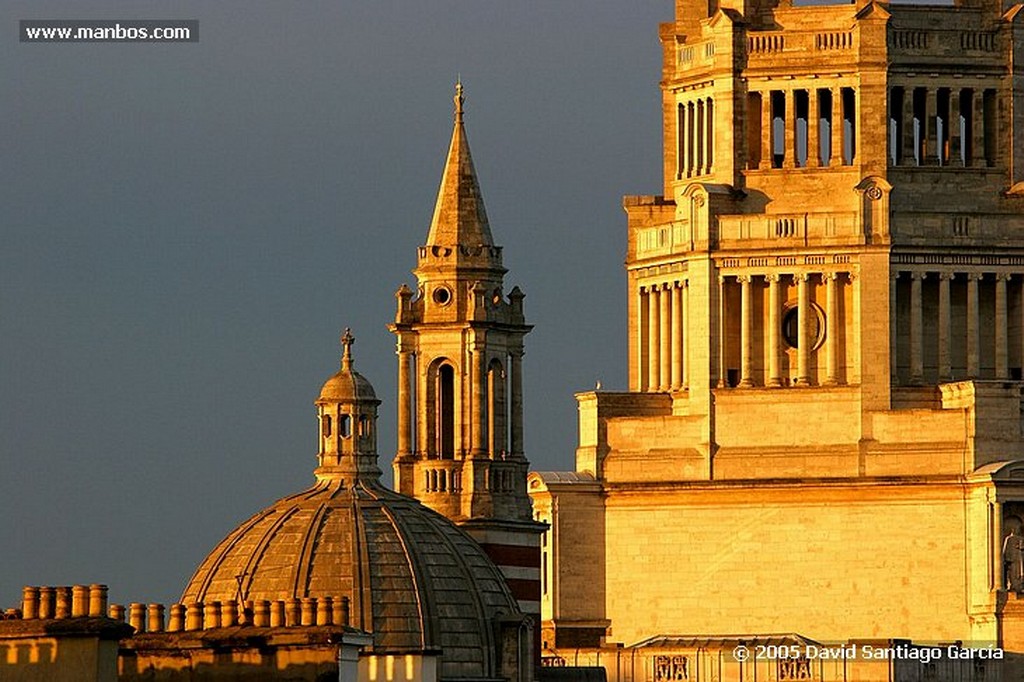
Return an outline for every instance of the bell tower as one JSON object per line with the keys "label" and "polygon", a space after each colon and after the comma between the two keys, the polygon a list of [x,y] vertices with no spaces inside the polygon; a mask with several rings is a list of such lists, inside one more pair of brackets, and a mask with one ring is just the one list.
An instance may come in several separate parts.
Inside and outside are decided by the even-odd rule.
{"label": "bell tower", "polygon": [[[513,591],[525,613],[539,612],[539,539],[545,525],[534,522],[526,487],[528,462],[523,452],[522,377],[523,338],[532,328],[524,321],[523,294],[517,286],[505,294],[502,250],[493,240],[463,124],[463,87],[456,85],[453,133],[426,243],[418,248],[416,275],[418,293],[403,284],[397,292],[397,315],[389,329],[396,335],[399,366],[398,415],[398,449],[394,463],[395,488],[456,522],[477,540],[512,582]],[[525,572],[537,577],[523,580]]]}

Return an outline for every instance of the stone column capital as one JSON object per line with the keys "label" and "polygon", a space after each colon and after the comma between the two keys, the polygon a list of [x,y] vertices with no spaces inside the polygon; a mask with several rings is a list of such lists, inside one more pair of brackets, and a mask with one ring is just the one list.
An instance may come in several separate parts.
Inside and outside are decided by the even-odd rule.
{"label": "stone column capital", "polygon": [[999,272],[1001,273],[996,273],[996,281],[1002,281],[1007,282],[1011,280],[1012,275],[1009,273]]}
{"label": "stone column capital", "polygon": [[769,273],[764,276],[766,280],[771,283],[776,284],[781,281],[781,276],[777,273]]}
{"label": "stone column capital", "polygon": [[923,280],[927,278],[927,272],[911,271],[910,276],[912,280]]}
{"label": "stone column capital", "polygon": [[940,281],[951,281],[956,278],[956,273],[950,272],[939,272],[937,276]]}
{"label": "stone column capital", "polygon": [[748,274],[743,274],[741,275],[737,275],[736,279],[739,283],[744,284],[749,284],[752,280],[752,276]]}

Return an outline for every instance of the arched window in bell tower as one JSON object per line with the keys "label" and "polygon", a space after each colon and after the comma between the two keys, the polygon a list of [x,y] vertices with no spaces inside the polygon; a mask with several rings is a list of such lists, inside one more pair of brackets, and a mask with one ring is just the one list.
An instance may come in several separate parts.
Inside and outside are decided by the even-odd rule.
{"label": "arched window in bell tower", "polygon": [[449,459],[454,458],[455,450],[455,383],[454,368],[448,364],[443,364],[438,368],[435,412],[437,421],[436,435],[437,439],[437,453],[440,458]]}
{"label": "arched window in bell tower", "polygon": [[501,459],[506,451],[506,417],[507,412],[506,403],[506,376],[500,361],[496,359],[489,364],[487,376],[488,452],[492,459]]}

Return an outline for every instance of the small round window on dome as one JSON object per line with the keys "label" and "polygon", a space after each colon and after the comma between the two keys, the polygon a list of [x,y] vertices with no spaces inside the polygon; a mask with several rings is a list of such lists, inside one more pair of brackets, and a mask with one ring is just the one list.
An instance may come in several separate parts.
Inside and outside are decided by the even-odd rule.
{"label": "small round window on dome", "polygon": [[445,286],[439,286],[433,290],[433,299],[436,304],[444,306],[451,302],[452,294],[450,289]]}

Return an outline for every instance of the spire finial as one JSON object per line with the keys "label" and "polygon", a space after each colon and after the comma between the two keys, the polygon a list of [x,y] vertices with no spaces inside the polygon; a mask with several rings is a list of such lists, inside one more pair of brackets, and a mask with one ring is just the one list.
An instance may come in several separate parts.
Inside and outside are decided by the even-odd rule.
{"label": "spire finial", "polygon": [[342,370],[349,370],[352,364],[351,351],[351,347],[354,343],[355,339],[349,328],[345,328],[344,332],[340,339],[341,344],[344,348],[342,360]]}
{"label": "spire finial", "polygon": [[457,122],[461,122],[463,115],[463,105],[464,101],[463,92],[463,86],[461,82],[461,75],[458,75],[455,89],[456,93],[454,98],[455,110],[455,118]]}

